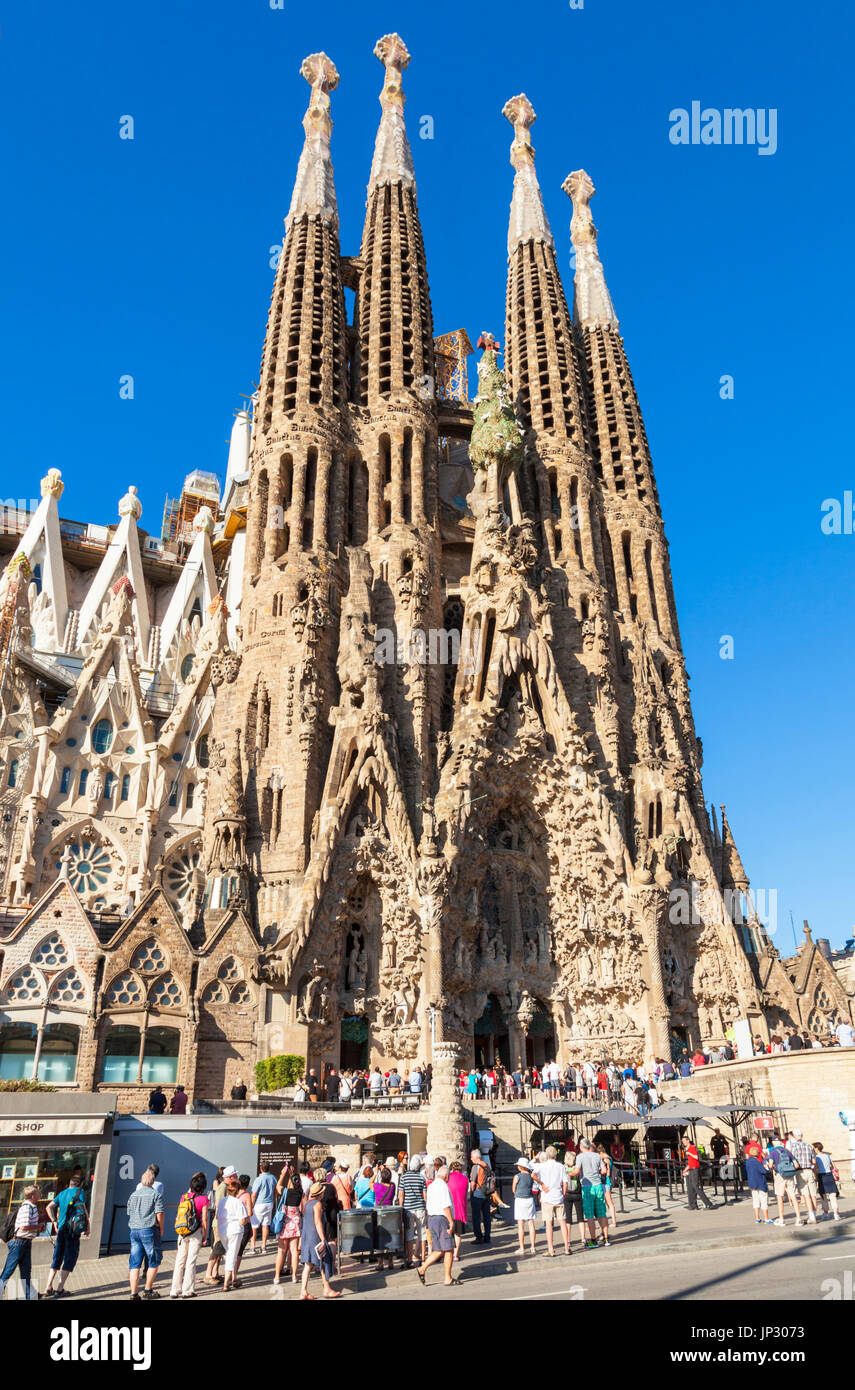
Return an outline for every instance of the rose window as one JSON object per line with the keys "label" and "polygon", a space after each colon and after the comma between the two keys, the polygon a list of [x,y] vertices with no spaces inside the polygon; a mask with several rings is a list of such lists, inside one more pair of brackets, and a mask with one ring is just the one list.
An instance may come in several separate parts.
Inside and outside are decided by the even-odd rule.
{"label": "rose window", "polygon": [[56,982],[51,993],[51,1002],[69,1005],[80,1005],[85,1003],[85,990],[82,982],[76,972],[71,971]]}
{"label": "rose window", "polygon": [[194,850],[173,860],[167,865],[165,874],[167,894],[174,901],[181,901],[194,889],[196,874],[200,861],[200,850]]}
{"label": "rose window", "polygon": [[105,997],[105,1004],[113,1006],[142,1004],[143,1000],[143,993],[138,979],[129,971],[124,971],[111,982]]}
{"label": "rose window", "polygon": [[132,968],[149,975],[155,974],[167,969],[168,963],[165,953],[158,945],[154,939],[149,939],[138,948],[131,962]]}
{"label": "rose window", "polygon": [[[77,892],[86,893],[93,892],[107,883],[112,871],[112,862],[110,854],[104,846],[95,841],[84,841],[79,843],[74,842],[69,845],[70,854],[68,862],[68,881]],[[59,860],[56,867],[60,867]]]}
{"label": "rose window", "polygon": [[70,964],[70,958],[66,947],[57,933],[53,933],[40,944],[32,956],[33,962],[44,970],[54,971]]}
{"label": "rose window", "polygon": [[35,972],[28,966],[24,966],[9,982],[6,992],[7,999],[18,1003],[33,1002],[41,998],[43,993],[42,984]]}
{"label": "rose window", "polygon": [[154,1005],[161,1008],[179,1008],[182,1004],[182,995],[180,986],[171,974],[163,977],[152,987],[149,996],[150,1002]]}

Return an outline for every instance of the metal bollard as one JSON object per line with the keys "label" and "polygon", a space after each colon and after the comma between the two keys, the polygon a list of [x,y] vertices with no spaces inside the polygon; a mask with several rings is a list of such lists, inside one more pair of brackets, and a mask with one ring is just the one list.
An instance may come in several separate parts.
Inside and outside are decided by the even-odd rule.
{"label": "metal bollard", "polygon": [[638,1165],[634,1163],[633,1168],[634,1190],[634,1200],[639,1201],[641,1200],[639,1194],[639,1176]]}
{"label": "metal bollard", "polygon": [[654,1163],[654,1176],[655,1186],[657,1211],[662,1209],[660,1192],[659,1177],[659,1170]]}
{"label": "metal bollard", "polygon": [[622,1214],[625,1212],[624,1197],[624,1185],[625,1187],[623,1170],[619,1167],[617,1169],[617,1173],[619,1180],[620,1210]]}

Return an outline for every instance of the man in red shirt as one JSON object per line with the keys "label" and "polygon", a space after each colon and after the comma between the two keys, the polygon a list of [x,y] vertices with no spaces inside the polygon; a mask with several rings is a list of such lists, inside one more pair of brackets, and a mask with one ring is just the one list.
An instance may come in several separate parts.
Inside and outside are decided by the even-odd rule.
{"label": "man in red shirt", "polygon": [[688,1209],[693,1212],[698,1210],[698,1197],[700,1197],[705,1209],[713,1209],[713,1205],[709,1200],[703,1188],[700,1178],[700,1160],[697,1146],[687,1137],[684,1141],[684,1150],[686,1158],[686,1166],[683,1173],[685,1179]]}
{"label": "man in red shirt", "polygon": [[692,1058],[692,1064],[694,1069],[707,1064],[707,1059],[704,1053],[703,1053],[699,1047],[698,1049]]}

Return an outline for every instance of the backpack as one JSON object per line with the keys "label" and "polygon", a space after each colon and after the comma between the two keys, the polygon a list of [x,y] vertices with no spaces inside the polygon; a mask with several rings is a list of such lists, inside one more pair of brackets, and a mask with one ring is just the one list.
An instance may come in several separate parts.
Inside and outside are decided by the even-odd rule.
{"label": "backpack", "polygon": [[182,1198],[178,1205],[175,1221],[175,1232],[180,1237],[188,1237],[200,1228],[201,1222],[196,1206],[193,1194],[188,1192]]}
{"label": "backpack", "polygon": [[789,1154],[784,1153],[777,1164],[777,1172],[783,1178],[790,1178],[794,1176],[796,1172],[796,1165]]}
{"label": "backpack", "polygon": [[7,1244],[14,1238],[17,1210],[8,1213],[7,1216],[0,1221],[0,1240]]}
{"label": "backpack", "polygon": [[82,1201],[82,1188],[76,1188],[76,1195],[68,1207],[62,1229],[66,1230],[71,1237],[79,1239],[86,1231],[87,1220],[84,1203]]}
{"label": "backpack", "polygon": [[482,1163],[483,1177],[482,1181],[476,1185],[476,1191],[481,1195],[487,1197],[493,1195],[496,1191],[496,1187],[495,1176],[492,1169],[486,1165]]}

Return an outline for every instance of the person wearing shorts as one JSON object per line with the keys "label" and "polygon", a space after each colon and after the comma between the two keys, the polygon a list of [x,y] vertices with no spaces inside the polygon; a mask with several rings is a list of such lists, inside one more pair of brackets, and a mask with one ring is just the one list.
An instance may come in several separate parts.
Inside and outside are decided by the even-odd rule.
{"label": "person wearing shorts", "polygon": [[753,1221],[757,1224],[773,1224],[769,1218],[768,1203],[767,1174],[769,1166],[769,1162],[752,1154],[745,1159],[745,1166],[748,1183],[752,1198]]}
{"label": "person wearing shorts", "polygon": [[551,1145],[545,1150],[544,1160],[534,1165],[532,1171],[541,1189],[541,1208],[544,1219],[547,1242],[547,1254],[552,1258],[555,1254],[553,1243],[553,1223],[557,1218],[566,1253],[569,1253],[569,1233],[566,1224],[564,1206],[564,1192],[567,1185],[563,1166],[557,1162],[557,1150]]}
{"label": "person wearing shorts", "polygon": [[[774,1169],[774,1189],[779,1215],[774,1224],[784,1227],[784,1197],[788,1197],[795,1214],[795,1225],[803,1225],[795,1177],[795,1161],[791,1152],[783,1140],[776,1140],[768,1149],[767,1156],[772,1162]],[[782,1166],[785,1171],[778,1171]]]}
{"label": "person wearing shorts", "polygon": [[807,1218],[810,1223],[815,1223],[818,1203],[818,1197],[816,1171],[816,1155],[812,1145],[805,1141],[801,1129],[793,1129],[788,1140],[788,1147],[798,1166],[796,1174],[796,1192],[805,1205]]}
{"label": "person wearing shorts", "polygon": [[439,1261],[443,1261],[446,1286],[461,1284],[461,1280],[452,1274],[454,1247],[454,1225],[453,1198],[448,1186],[449,1169],[445,1163],[436,1168],[434,1179],[427,1187],[426,1204],[428,1227],[433,1251],[415,1271],[424,1286],[426,1271],[431,1265]]}
{"label": "person wearing shorts", "polygon": [[127,1212],[130,1240],[129,1271],[130,1296],[133,1301],[139,1299],[138,1286],[143,1258],[147,1260],[146,1282],[142,1297],[146,1299],[159,1298],[153,1287],[157,1271],[162,1259],[162,1251],[157,1235],[162,1232],[164,1213],[163,1196],[154,1188],[154,1174],[148,1168],[142,1175],[137,1187],[128,1199]]}
{"label": "person wearing shorts", "polygon": [[273,1212],[273,1207],[276,1190],[276,1180],[270,1169],[270,1160],[261,1160],[259,1175],[254,1179],[251,1190],[253,1199],[251,1223],[251,1253],[255,1254],[258,1229],[261,1228],[262,1237],[261,1254],[266,1253],[269,1230]]}
{"label": "person wearing shorts", "polygon": [[587,1248],[597,1248],[596,1227],[598,1221],[601,1228],[604,1246],[610,1245],[608,1234],[608,1217],[602,1178],[602,1162],[601,1155],[594,1151],[590,1140],[584,1137],[580,1142],[580,1148],[576,1164],[569,1172],[569,1177],[579,1177],[582,1192],[583,1214],[587,1222],[589,1236],[586,1244]]}

